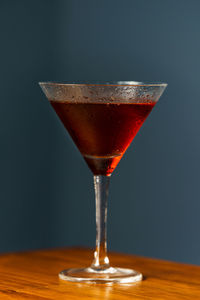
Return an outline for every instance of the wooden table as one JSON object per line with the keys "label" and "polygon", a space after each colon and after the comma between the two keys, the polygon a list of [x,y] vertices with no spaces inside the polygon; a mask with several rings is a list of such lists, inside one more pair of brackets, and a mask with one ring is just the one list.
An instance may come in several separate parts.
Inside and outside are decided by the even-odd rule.
{"label": "wooden table", "polygon": [[132,299],[137,300],[154,299],[182,299],[200,299],[200,267],[141,257],[111,253],[110,258],[112,265],[133,268],[142,272],[145,278],[142,282],[136,284],[122,285],[111,285],[113,286],[72,283],[61,281],[58,277],[58,272],[64,268],[77,267],[89,265],[93,257],[93,251],[86,249],[77,249],[70,249],[46,250],[39,251],[7,254],[0,256],[0,299],[36,299],[40,300],[51,299],[61,300],[94,299],[96,300],[101,299],[125,300]]}

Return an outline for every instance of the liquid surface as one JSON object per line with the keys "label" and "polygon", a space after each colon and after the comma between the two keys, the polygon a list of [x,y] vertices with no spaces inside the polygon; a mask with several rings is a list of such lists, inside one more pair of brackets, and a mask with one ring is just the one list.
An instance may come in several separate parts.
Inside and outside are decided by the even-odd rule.
{"label": "liquid surface", "polygon": [[51,104],[83,156],[94,175],[110,175],[118,164],[121,158],[135,136],[155,104],[154,102],[140,103],[81,103],[62,101],[51,101]]}

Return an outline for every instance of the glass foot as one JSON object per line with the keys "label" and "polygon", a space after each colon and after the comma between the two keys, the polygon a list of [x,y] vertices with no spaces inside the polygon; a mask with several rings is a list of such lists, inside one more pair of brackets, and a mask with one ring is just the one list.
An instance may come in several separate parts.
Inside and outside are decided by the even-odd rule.
{"label": "glass foot", "polygon": [[136,271],[130,269],[122,268],[116,268],[110,267],[104,270],[96,270],[90,267],[89,268],[75,269],[68,269],[61,272],[59,274],[60,279],[68,281],[76,282],[97,283],[107,284],[116,283],[130,283],[137,282],[142,280],[142,274]]}

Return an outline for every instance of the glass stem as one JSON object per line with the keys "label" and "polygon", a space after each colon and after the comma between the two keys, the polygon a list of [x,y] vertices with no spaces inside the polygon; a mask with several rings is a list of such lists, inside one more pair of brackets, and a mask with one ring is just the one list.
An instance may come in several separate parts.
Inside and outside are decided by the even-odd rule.
{"label": "glass stem", "polygon": [[95,199],[96,201],[96,250],[94,254],[94,260],[92,266],[93,269],[100,270],[104,270],[108,268],[109,268],[109,260],[107,254],[107,205],[108,193],[110,177],[101,175],[97,176],[94,176]]}

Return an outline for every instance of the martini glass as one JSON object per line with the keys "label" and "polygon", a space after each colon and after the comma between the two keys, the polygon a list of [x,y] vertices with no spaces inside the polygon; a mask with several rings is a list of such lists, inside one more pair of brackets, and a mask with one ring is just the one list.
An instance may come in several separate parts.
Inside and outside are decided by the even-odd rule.
{"label": "martini glass", "polygon": [[39,83],[43,91],[60,119],[72,138],[94,176],[94,183],[96,203],[96,249],[94,253],[94,259],[90,267],[75,269],[68,269],[60,272],[59,277],[64,280],[76,282],[101,283],[125,283],[136,282],[142,280],[142,274],[135,270],[110,266],[107,251],[107,202],[110,177],[112,173],[145,120],[159,99],[167,85],[164,83],[152,83],[148,84],[140,82],[128,81],[130,82],[118,82],[99,84],[94,84],[41,82]]}

